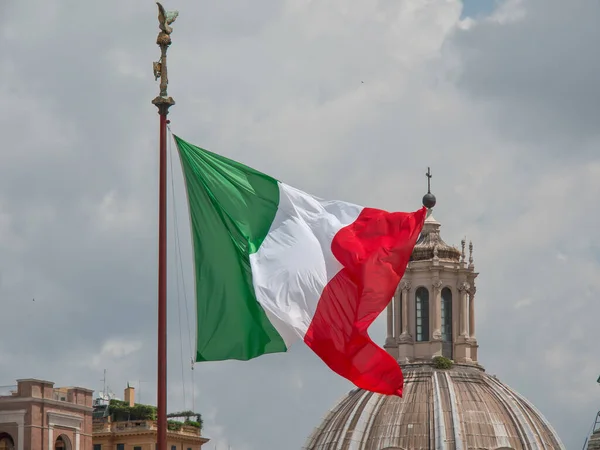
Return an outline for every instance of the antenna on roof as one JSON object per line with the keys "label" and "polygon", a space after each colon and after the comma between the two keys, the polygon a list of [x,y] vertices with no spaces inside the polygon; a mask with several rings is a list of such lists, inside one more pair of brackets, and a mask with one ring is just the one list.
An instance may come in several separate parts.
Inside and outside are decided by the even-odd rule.
{"label": "antenna on roof", "polygon": [[102,382],[103,380],[103,395],[106,395],[107,384],[106,383],[106,374],[107,370],[105,369],[104,368],[103,375],[104,373],[103,377]]}

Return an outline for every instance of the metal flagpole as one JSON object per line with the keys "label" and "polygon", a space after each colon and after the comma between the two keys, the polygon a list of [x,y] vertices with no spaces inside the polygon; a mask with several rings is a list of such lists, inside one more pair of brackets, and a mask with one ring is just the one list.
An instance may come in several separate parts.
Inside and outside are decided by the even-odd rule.
{"label": "metal flagpole", "polygon": [[156,41],[161,50],[161,56],[159,61],[153,64],[155,79],[160,79],[160,94],[151,102],[157,106],[160,119],[159,172],[159,213],[158,228],[159,241],[158,264],[158,321],[157,396],[157,450],[167,450],[167,319],[167,306],[166,302],[167,292],[167,239],[166,230],[167,226],[166,209],[167,185],[167,117],[170,107],[176,103],[167,93],[168,80],[167,73],[167,51],[171,43],[170,35],[172,31],[170,24],[174,22],[178,14],[176,11],[168,12],[157,1],[159,25],[160,31]]}

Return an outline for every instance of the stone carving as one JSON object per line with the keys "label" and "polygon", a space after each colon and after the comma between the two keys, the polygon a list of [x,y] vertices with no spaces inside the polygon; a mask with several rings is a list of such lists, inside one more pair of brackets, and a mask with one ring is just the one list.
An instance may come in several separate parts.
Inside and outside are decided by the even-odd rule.
{"label": "stone carving", "polygon": [[432,283],[432,287],[437,291],[441,290],[443,284],[441,280],[437,280]]}
{"label": "stone carving", "polygon": [[474,297],[476,293],[476,289],[477,290],[475,285],[473,285],[473,287],[472,285],[468,291],[469,294],[473,297]]}
{"label": "stone carving", "polygon": [[458,290],[461,292],[465,292],[469,290],[470,288],[470,284],[467,282],[463,282],[458,285]]}
{"label": "stone carving", "polygon": [[412,336],[406,332],[404,332],[400,335],[399,340],[399,342],[402,343],[412,343],[413,341]]}
{"label": "stone carving", "polygon": [[471,240],[469,243],[469,265],[472,266],[474,261],[473,258],[473,244]]}
{"label": "stone carving", "polygon": [[400,290],[403,291],[409,291],[411,288],[411,282],[407,280],[401,280],[400,285]]}

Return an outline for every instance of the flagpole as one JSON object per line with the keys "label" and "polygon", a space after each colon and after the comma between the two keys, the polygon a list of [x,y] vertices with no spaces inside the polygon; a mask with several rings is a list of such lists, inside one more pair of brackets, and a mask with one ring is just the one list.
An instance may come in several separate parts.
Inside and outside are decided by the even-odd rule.
{"label": "flagpole", "polygon": [[157,450],[167,450],[167,319],[167,238],[166,234],[167,228],[166,206],[167,190],[167,129],[169,108],[176,103],[167,93],[168,80],[167,73],[167,51],[171,43],[171,36],[172,29],[169,25],[177,18],[177,12],[168,12],[157,2],[159,12],[158,17],[160,30],[156,42],[161,50],[161,59],[153,64],[155,79],[160,79],[160,94],[151,102],[157,107],[160,118],[159,171],[159,203],[158,238],[159,242],[158,261],[158,328],[157,344],[158,351],[157,368]]}

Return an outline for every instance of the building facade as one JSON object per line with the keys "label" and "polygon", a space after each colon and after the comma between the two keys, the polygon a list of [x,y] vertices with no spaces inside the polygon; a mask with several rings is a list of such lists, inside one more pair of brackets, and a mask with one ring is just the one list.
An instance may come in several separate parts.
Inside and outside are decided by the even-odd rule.
{"label": "building facade", "polygon": [[34,379],[17,380],[16,388],[8,395],[0,396],[0,450],[92,450],[92,390],[79,387],[55,388],[53,382]]}
{"label": "building facade", "polygon": [[[587,439],[587,450],[600,450],[600,412],[598,412],[596,416],[595,422],[592,428],[592,433]],[[600,383],[600,376],[598,379],[598,383]]]}
{"label": "building facade", "polygon": [[461,241],[461,249],[445,244],[440,235],[441,224],[433,218],[432,211],[436,198],[429,192],[422,201],[429,210],[423,229],[405,273],[387,310],[387,334],[384,347],[401,365],[405,379],[403,397],[381,395],[355,388],[340,400],[310,435],[304,448],[308,450],[407,450],[427,449],[446,450],[564,450],[564,446],[550,424],[529,401],[495,377],[487,374],[478,361],[478,345],[475,332],[476,316],[475,298],[477,273],[475,269],[472,244]]}
{"label": "building facade", "polygon": [[593,433],[589,438],[588,441],[587,450],[600,450],[600,429],[599,429]]}
{"label": "building facade", "polygon": [[[93,450],[155,450],[157,441],[157,427],[156,420],[119,417],[115,418],[110,412],[106,401],[99,400],[95,402],[93,424]],[[172,450],[198,450],[210,440],[202,436],[201,427],[189,425],[185,423],[171,422],[170,429],[167,433],[167,449]],[[124,403],[132,408],[136,406],[135,399],[135,389],[128,386],[124,392]]]}

